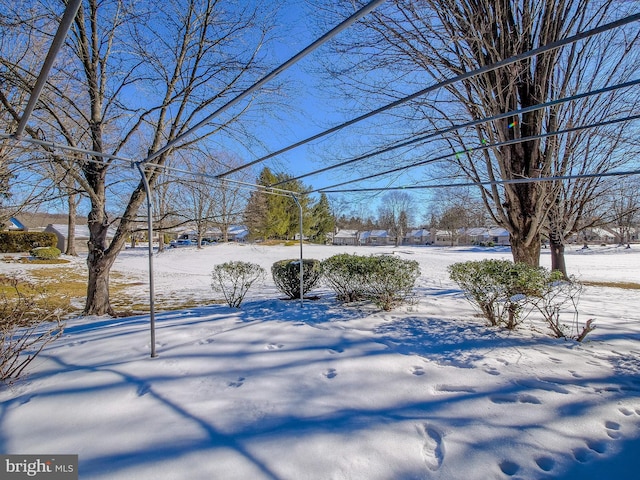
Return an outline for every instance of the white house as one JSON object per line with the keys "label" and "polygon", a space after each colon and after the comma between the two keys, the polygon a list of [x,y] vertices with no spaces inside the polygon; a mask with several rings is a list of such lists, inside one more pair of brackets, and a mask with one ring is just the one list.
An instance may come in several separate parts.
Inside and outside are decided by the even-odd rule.
{"label": "white house", "polygon": [[358,241],[358,230],[339,230],[333,237],[333,245],[357,245]]}
{"label": "white house", "polygon": [[440,246],[454,246],[458,245],[458,235],[453,235],[452,232],[443,230],[436,230],[435,235],[434,244]]}
{"label": "white house", "polygon": [[416,229],[418,230],[413,230],[407,233],[404,239],[404,244],[415,245],[425,245],[433,243],[431,237],[431,232],[426,229]]}
{"label": "white house", "polygon": [[228,240],[238,242],[245,242],[249,234],[249,231],[247,227],[243,225],[231,225],[228,230]]}
{"label": "white house", "polygon": [[509,233],[503,228],[493,226],[495,227],[475,227],[466,229],[461,235],[463,240],[462,243],[479,244],[486,244],[491,243],[502,246],[509,245],[510,241]]}
{"label": "white house", "polygon": [[386,230],[373,230],[369,231],[360,233],[359,243],[369,245],[387,245],[394,244],[395,238],[389,234]]}

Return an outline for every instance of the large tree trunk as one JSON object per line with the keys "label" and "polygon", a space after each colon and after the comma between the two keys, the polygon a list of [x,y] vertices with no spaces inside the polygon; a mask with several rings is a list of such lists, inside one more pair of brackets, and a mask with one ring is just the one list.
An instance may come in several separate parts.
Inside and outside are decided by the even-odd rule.
{"label": "large tree trunk", "polygon": [[113,315],[114,312],[110,304],[109,287],[109,282],[110,270],[115,260],[117,254],[113,254],[105,247],[108,224],[94,225],[90,224],[91,238],[88,243],[89,251],[87,259],[88,273],[89,271],[87,290],[87,295],[84,313],[86,315]]}
{"label": "large tree trunk", "polygon": [[514,262],[519,263],[524,263],[531,266],[538,267],[539,263],[541,247],[540,241],[528,242],[524,241],[519,235],[512,234],[510,238],[512,254]]}
{"label": "large tree trunk", "polygon": [[100,249],[90,249],[89,255],[87,261],[89,274],[88,279],[87,297],[84,315],[114,315],[115,313],[110,304],[109,285],[110,269],[115,260],[116,255],[105,255]]}

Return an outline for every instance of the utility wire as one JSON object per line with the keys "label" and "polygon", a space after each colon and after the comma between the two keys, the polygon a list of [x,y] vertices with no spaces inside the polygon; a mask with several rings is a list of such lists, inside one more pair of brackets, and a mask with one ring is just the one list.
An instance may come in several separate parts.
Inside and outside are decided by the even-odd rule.
{"label": "utility wire", "polygon": [[606,172],[583,174],[530,178],[509,179],[461,183],[438,184],[430,185],[416,185],[389,187],[385,187],[338,190],[326,190],[320,189],[319,191],[323,193],[347,193],[376,192],[396,190],[418,190],[442,188],[462,187],[485,186],[512,184],[517,184],[547,182],[562,180],[597,178],[607,177],[630,176],[640,174],[640,170],[631,170],[633,171],[611,172]]}
{"label": "utility wire", "polygon": [[327,190],[353,183],[403,171],[435,162],[470,151],[481,151],[493,148],[497,148],[544,138],[552,137],[598,127],[611,125],[623,122],[640,119],[640,114],[631,116],[589,124],[527,137],[518,138],[492,144],[483,143],[479,146],[453,153],[449,153],[425,160],[377,173],[351,180],[305,192],[308,194]]}
{"label": "utility wire", "polygon": [[188,136],[208,123],[215,117],[240,101],[272,79],[309,54],[354,23],[363,16],[369,13],[386,0],[372,0],[367,4],[334,28],[316,40],[308,46],[272,71],[231,100],[198,123],[157,151],[148,156],[143,162],[148,162],[164,153]]}
{"label": "utility wire", "polygon": [[[613,85],[563,98],[554,100],[541,104],[533,105],[529,107],[475,120],[461,124],[454,125],[445,129],[437,130],[427,135],[420,136],[412,139],[399,142],[387,147],[335,164],[307,173],[291,179],[287,179],[287,181],[297,180],[345,166],[401,148],[424,142],[432,138],[463,129],[506,118],[523,114],[548,107],[616,90],[621,89],[640,84],[640,79],[636,79],[631,81],[620,84]],[[280,182],[272,185],[276,186],[284,182]]]}
{"label": "utility wire", "polygon": [[496,70],[500,68],[537,55],[565,46],[618,27],[640,20],[640,13],[618,20],[577,34],[566,38],[509,58],[496,63],[479,68],[429,86],[412,94],[336,126],[276,151],[240,166],[218,175],[218,177],[223,177],[267,160],[340,130],[405,103],[433,91],[476,76]]}

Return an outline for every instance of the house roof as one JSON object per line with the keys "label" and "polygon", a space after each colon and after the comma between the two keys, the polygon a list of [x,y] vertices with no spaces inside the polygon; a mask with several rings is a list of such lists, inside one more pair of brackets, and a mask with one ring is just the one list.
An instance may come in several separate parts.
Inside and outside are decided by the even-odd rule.
{"label": "house roof", "polygon": [[[59,234],[67,238],[68,236],[68,224],[50,224],[46,227],[45,231]],[[75,236],[76,240],[81,239],[89,239],[90,235],[88,225],[76,225],[75,230]],[[113,238],[113,232],[109,228],[107,235],[108,238]]]}
{"label": "house roof", "polygon": [[357,236],[358,232],[357,230],[340,230],[335,234],[334,238],[353,238]]}
{"label": "house roof", "polygon": [[418,230],[413,230],[407,235],[410,237],[425,237],[430,236],[430,231],[427,229],[416,229]]}
{"label": "house roof", "polygon": [[[57,224],[61,225],[67,222],[68,216],[67,214],[54,214],[37,212],[33,213],[25,212],[12,217],[12,224],[15,219],[28,230],[44,230],[49,224]],[[76,217],[76,225],[86,225],[87,221],[87,217]]]}
{"label": "house roof", "polygon": [[244,238],[249,235],[249,231],[247,227],[243,225],[233,225],[228,228],[228,233],[230,236],[234,236],[237,238]]}

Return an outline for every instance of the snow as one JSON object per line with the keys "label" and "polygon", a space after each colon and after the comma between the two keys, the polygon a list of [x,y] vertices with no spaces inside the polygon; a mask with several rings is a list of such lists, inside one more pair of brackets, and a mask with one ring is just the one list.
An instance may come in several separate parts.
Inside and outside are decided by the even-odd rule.
{"label": "snow", "polygon": [[[85,317],[69,320],[64,336],[44,350],[25,378],[0,390],[0,452],[28,454],[79,454],[80,479],[509,479],[637,479],[640,445],[640,290],[586,286],[579,306],[581,322],[595,317],[597,328],[583,344],[551,338],[541,324],[528,322],[514,333],[488,328],[446,274],[450,263],[487,258],[512,258],[507,248],[304,246],[304,258],[324,259],[337,253],[394,254],[419,261],[422,272],[414,301],[386,313],[366,304],[340,306],[326,287],[315,290],[320,300],[300,302],[282,300],[271,279],[250,290],[240,310],[218,304],[209,283],[213,265],[231,260],[253,261],[268,270],[274,261],[298,257],[298,247],[222,244],[203,248],[174,249],[154,256],[156,297],[194,299],[200,307],[156,314],[156,358],[150,358],[149,317],[112,318]],[[595,247],[583,252],[577,245],[567,251],[568,270],[584,281],[639,281],[640,248]],[[123,251],[113,269],[145,283],[148,261],[144,248]],[[541,264],[548,266],[551,260],[544,251]],[[1,272],[16,265],[1,264]],[[149,293],[141,285],[140,298]]]}

